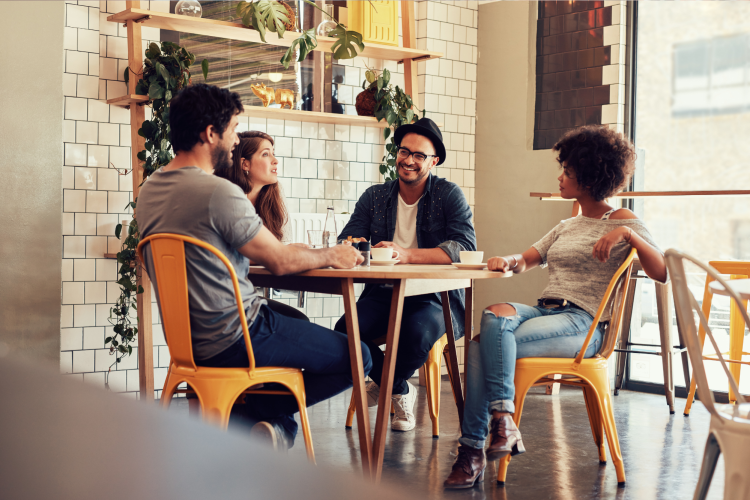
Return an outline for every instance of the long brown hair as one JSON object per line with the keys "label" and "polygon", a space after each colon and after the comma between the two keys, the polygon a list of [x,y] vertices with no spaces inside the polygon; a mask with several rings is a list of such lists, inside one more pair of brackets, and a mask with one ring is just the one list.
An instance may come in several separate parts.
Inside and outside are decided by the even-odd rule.
{"label": "long brown hair", "polygon": [[[274,145],[274,140],[269,134],[258,131],[239,132],[240,143],[233,150],[233,167],[215,171],[215,175],[226,179],[236,184],[247,194],[251,191],[252,186],[248,177],[242,169],[242,158],[252,162],[252,157],[259,149],[264,139]],[[266,227],[277,239],[281,240],[283,235],[282,230],[288,219],[287,211],[283,201],[280,188],[278,183],[263,186],[255,203],[255,209]]]}

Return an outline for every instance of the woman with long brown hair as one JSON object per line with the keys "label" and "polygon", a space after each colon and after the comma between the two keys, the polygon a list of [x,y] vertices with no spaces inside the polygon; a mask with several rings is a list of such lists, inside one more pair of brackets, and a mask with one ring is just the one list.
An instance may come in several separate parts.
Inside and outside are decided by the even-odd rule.
{"label": "woman with long brown hair", "polygon": [[[288,219],[288,214],[284,204],[278,180],[277,167],[278,161],[274,155],[274,140],[270,135],[259,131],[250,131],[237,134],[241,142],[233,150],[233,168],[218,170],[214,172],[217,176],[227,179],[240,187],[246,194],[266,228],[278,239],[285,243],[290,242],[290,238],[285,233],[285,229]],[[293,307],[277,301],[267,299],[269,308],[282,315],[310,321],[305,315]]]}

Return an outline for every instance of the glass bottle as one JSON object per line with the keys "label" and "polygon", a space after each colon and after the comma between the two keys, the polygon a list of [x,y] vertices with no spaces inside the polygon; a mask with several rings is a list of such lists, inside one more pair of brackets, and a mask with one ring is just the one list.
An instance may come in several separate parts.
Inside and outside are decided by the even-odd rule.
{"label": "glass bottle", "polygon": [[319,36],[328,36],[329,32],[337,27],[337,23],[332,20],[333,12],[333,4],[327,4],[323,6],[323,8],[327,14],[323,16],[323,20],[318,26],[315,33]]}
{"label": "glass bottle", "polygon": [[326,217],[323,228],[323,246],[328,247],[335,246],[338,233],[335,218],[334,208],[330,205],[327,209]]}
{"label": "glass bottle", "polygon": [[195,0],[181,0],[176,4],[175,9],[175,13],[181,15],[200,18],[202,15],[202,8],[199,1]]}

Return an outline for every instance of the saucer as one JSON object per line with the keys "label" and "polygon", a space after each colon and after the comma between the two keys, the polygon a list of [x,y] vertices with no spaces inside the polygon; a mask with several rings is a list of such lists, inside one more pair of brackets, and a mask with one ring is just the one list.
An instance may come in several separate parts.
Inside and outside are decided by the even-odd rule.
{"label": "saucer", "polygon": [[453,262],[452,265],[459,269],[470,270],[482,270],[486,269],[487,265],[486,263],[475,264],[457,263]]}
{"label": "saucer", "polygon": [[394,259],[383,261],[379,261],[370,259],[370,263],[371,265],[382,266],[387,266],[394,265],[400,262],[400,260]]}

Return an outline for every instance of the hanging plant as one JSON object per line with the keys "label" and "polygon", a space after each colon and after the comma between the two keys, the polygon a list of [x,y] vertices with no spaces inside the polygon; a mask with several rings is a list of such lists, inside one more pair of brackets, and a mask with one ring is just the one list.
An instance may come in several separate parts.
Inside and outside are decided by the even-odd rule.
{"label": "hanging plant", "polygon": [[[386,151],[379,169],[385,180],[397,180],[396,155],[398,146],[395,142],[395,132],[398,127],[415,122],[419,119],[418,110],[414,104],[411,96],[407,94],[398,86],[393,87],[390,83],[391,76],[388,69],[384,69],[379,76],[377,71],[368,69],[365,74],[366,79],[363,83],[363,91],[360,95],[366,95],[360,101],[359,95],[357,101],[363,108],[373,106],[371,102],[372,96],[374,94],[374,116],[380,121],[385,119],[387,126],[383,132],[384,140],[392,139],[386,145]],[[426,114],[425,110],[421,110],[423,118]]]}
{"label": "hanging plant", "polygon": [[[236,13],[237,17],[241,18],[244,26],[251,27],[258,31],[262,41],[266,43],[266,31],[275,32],[281,40],[286,31],[296,30],[296,21],[290,13],[290,9],[285,3],[274,0],[254,0],[252,1],[242,1],[237,4]],[[336,59],[350,59],[355,57],[364,50],[363,36],[358,32],[349,30],[312,1],[304,0],[308,4],[320,11],[337,24],[327,35],[337,39],[331,47],[331,51]],[[318,46],[314,27],[307,30],[302,31],[299,37],[295,39],[279,62],[287,69],[292,61],[302,62],[312,50]]]}
{"label": "hanging plant", "polygon": [[[151,43],[145,53],[144,66],[136,87],[136,94],[141,95],[148,95],[153,111],[151,120],[145,120],[137,133],[146,139],[144,149],[138,153],[137,158],[143,162],[143,181],[162,166],[166,165],[174,158],[169,140],[169,102],[180,89],[190,84],[191,78],[190,67],[195,63],[195,56],[177,44],[163,41],[160,48],[156,43]],[[138,335],[137,318],[137,294],[143,293],[143,288],[137,284],[138,274],[143,270],[136,265],[136,251],[140,238],[135,212],[121,248],[117,254],[118,270],[118,278],[117,282],[120,287],[120,295],[110,311],[109,321],[113,326],[113,335],[105,338],[105,345],[116,358],[110,369],[127,355],[132,354],[132,344]],[[205,79],[208,73],[208,61],[203,59],[201,66]],[[123,229],[122,224],[117,224],[114,235],[119,239]],[[128,204],[125,209],[131,208],[135,211],[137,199]],[[130,76],[127,68],[124,77],[127,86]]]}

